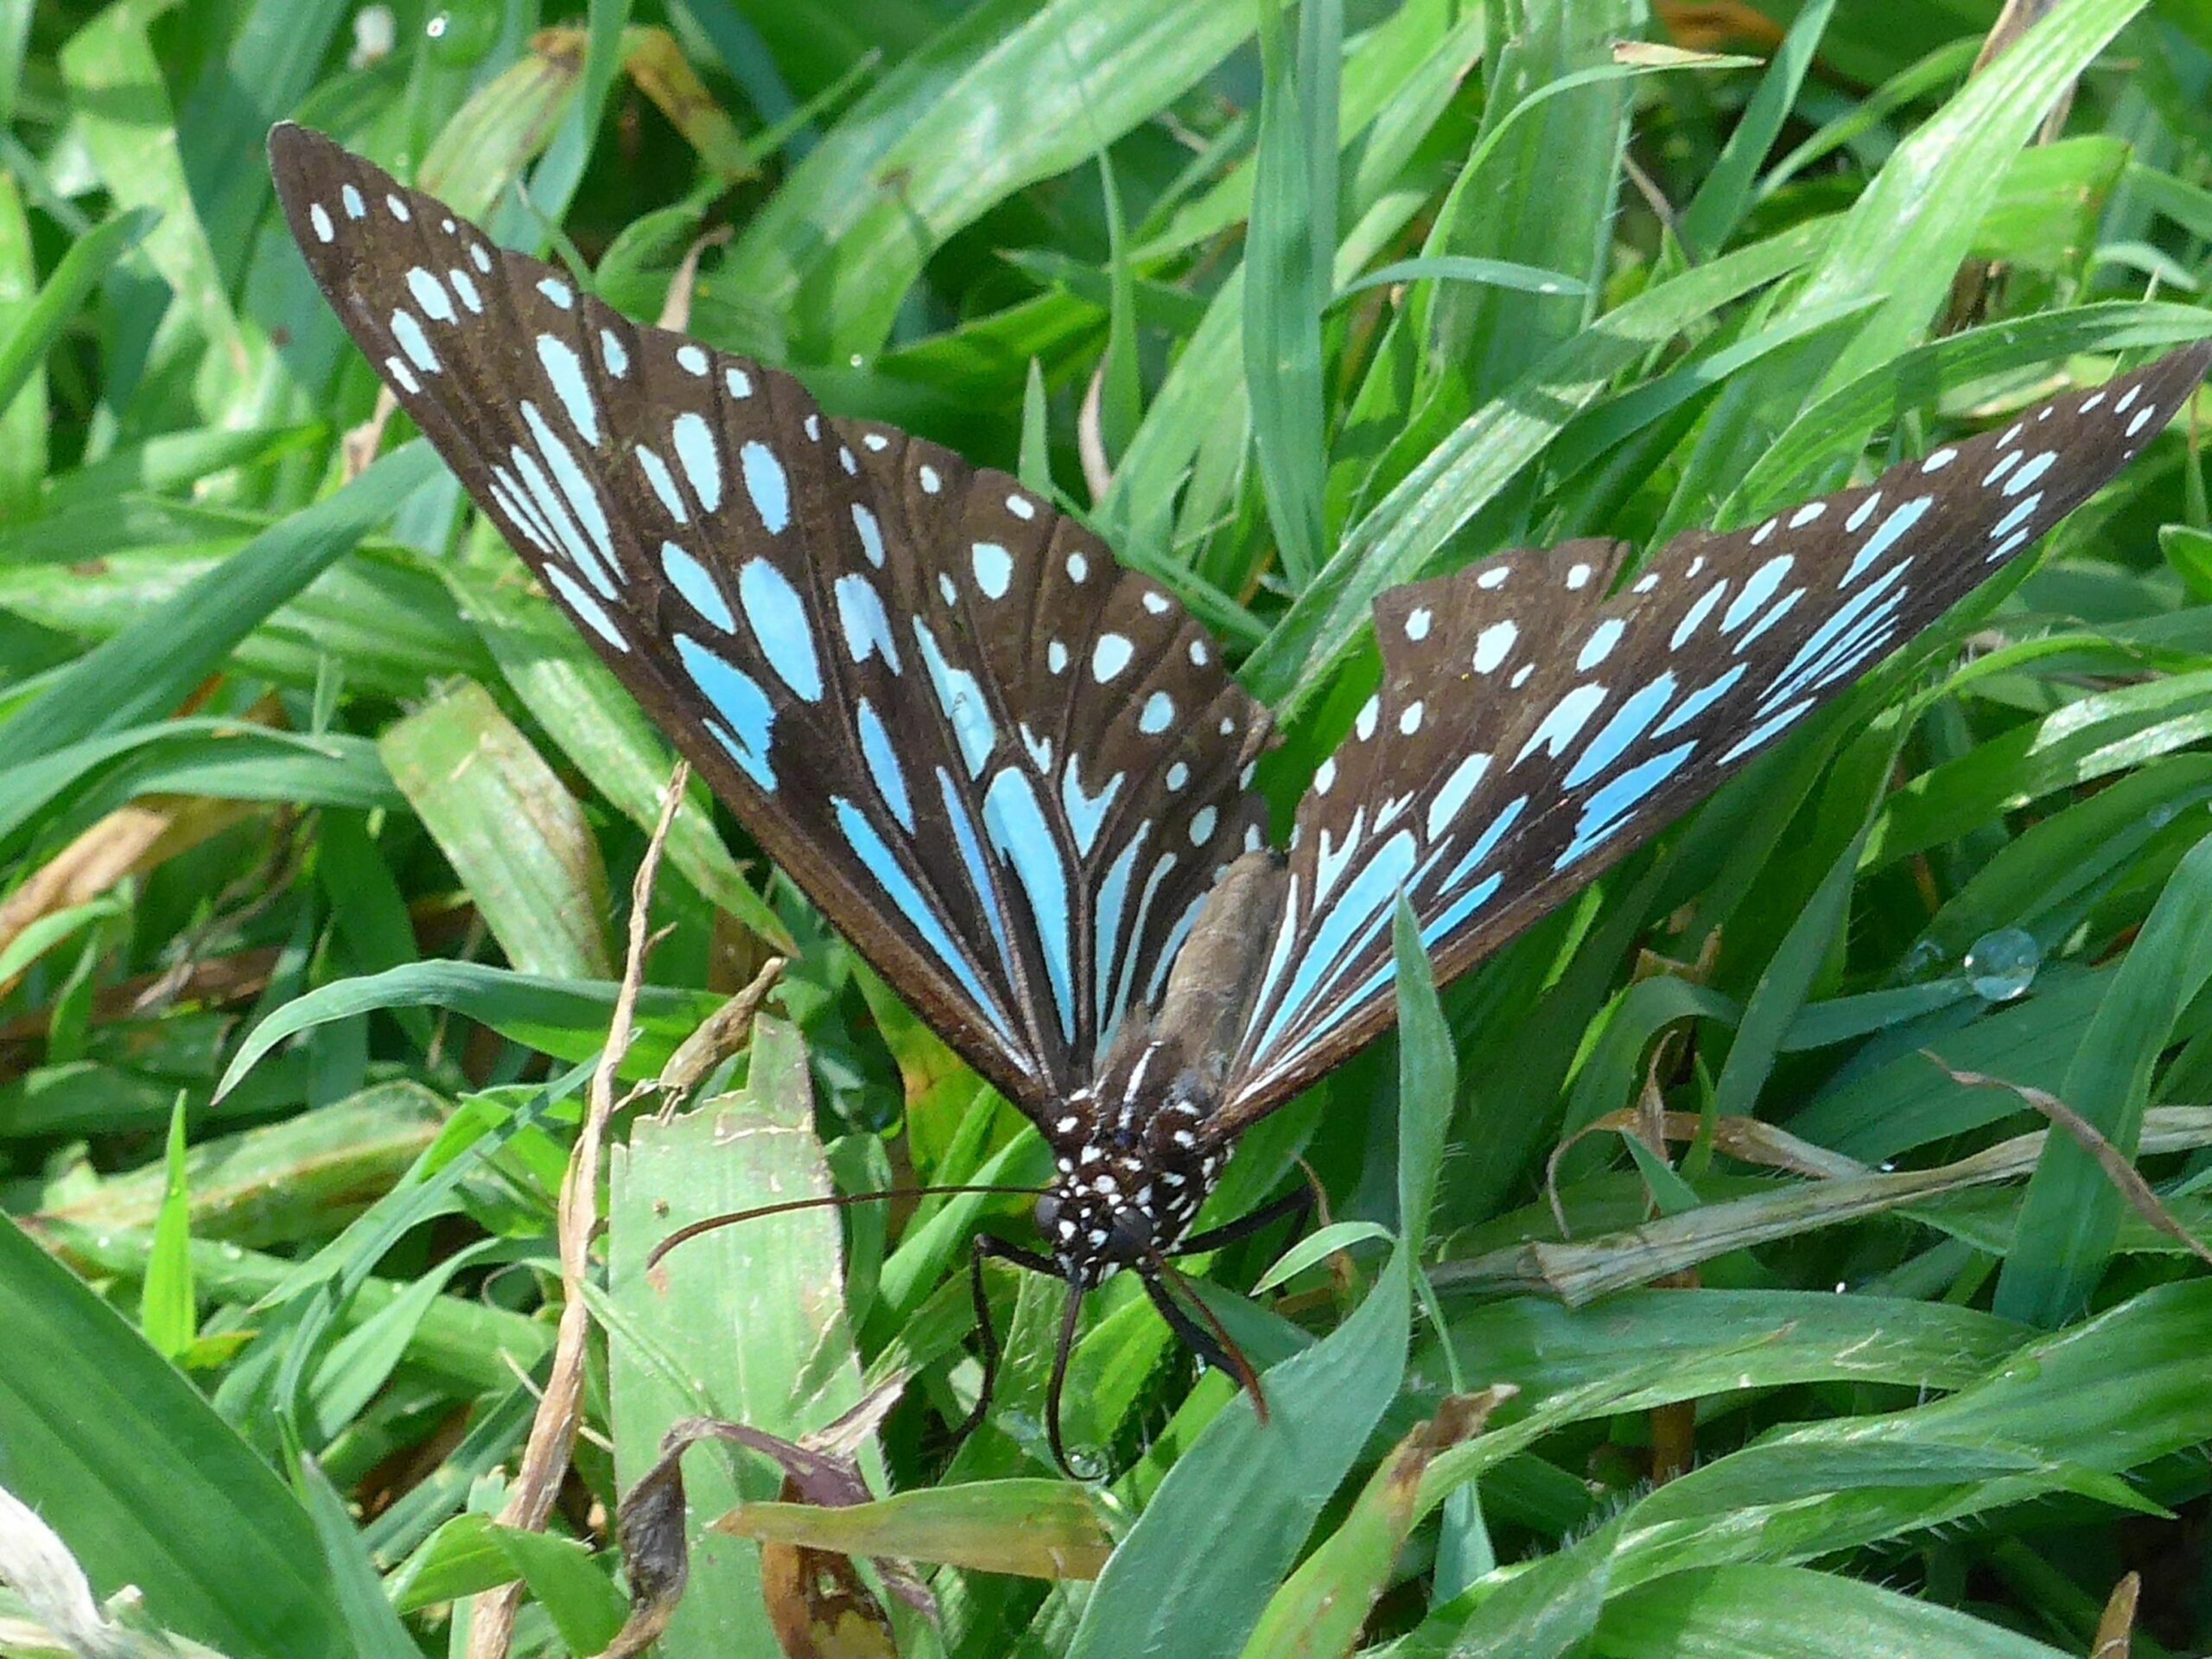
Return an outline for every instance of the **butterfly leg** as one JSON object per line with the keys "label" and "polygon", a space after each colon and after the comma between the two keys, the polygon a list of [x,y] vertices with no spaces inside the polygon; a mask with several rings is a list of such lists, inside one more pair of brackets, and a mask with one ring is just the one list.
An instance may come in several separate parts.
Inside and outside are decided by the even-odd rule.
{"label": "butterfly leg", "polygon": [[969,1415],[953,1431],[952,1444],[956,1449],[982,1424],[993,1398],[1001,1350],[1000,1340],[993,1325],[984,1284],[983,1268],[987,1258],[1004,1261],[1029,1271],[1058,1277],[1057,1265],[1048,1257],[986,1232],[976,1236],[970,1257],[970,1290],[982,1354],[983,1374],[977,1400]]}
{"label": "butterfly leg", "polygon": [[[1148,1297],[1174,1333],[1202,1361],[1236,1378],[1239,1388],[1251,1396],[1259,1422],[1264,1426],[1269,1419],[1266,1398],[1255,1370],[1192,1285],[1163,1259],[1154,1258],[1154,1271],[1142,1274]],[[1200,1318],[1195,1321],[1173,1295],[1179,1287]]]}
{"label": "butterfly leg", "polygon": [[1249,1366],[1240,1367],[1214,1335],[1181,1307],[1171,1294],[1162,1279],[1148,1274],[1142,1278],[1147,1295],[1177,1338],[1205,1363],[1239,1378],[1249,1373]]}
{"label": "butterfly leg", "polygon": [[1238,1219],[1184,1239],[1172,1253],[1179,1256],[1208,1251],[1250,1236],[1285,1217],[1297,1217],[1301,1223],[1315,1204],[1315,1193],[1310,1185],[1301,1185],[1299,1188]]}

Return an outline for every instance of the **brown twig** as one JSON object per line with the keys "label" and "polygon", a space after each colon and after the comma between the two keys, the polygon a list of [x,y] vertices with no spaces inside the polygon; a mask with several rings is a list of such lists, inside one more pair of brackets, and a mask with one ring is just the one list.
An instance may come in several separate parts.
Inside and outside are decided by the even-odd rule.
{"label": "brown twig", "polygon": [[[499,1517],[501,1524],[525,1530],[542,1529],[565,1476],[579,1427],[589,1316],[583,1294],[590,1244],[597,1226],[597,1193],[605,1133],[614,1108],[614,1075],[632,1039],[634,1007],[651,944],[650,901],[664,843],[688,782],[689,766],[679,760],[663,794],[659,816],[632,884],[626,963],[605,1045],[589,1086],[586,1111],[559,1194],[556,1224],[563,1294],[552,1366],[532,1423],[512,1491]],[[468,1659],[505,1659],[523,1589],[512,1583],[479,1600],[468,1641]]]}

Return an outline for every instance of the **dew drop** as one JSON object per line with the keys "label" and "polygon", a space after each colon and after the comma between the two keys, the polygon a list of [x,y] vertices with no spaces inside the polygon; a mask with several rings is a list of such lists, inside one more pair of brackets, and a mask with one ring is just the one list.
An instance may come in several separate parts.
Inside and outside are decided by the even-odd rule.
{"label": "dew drop", "polygon": [[2040,947],[2031,933],[2018,926],[2006,926],[1980,936],[1968,949],[1962,962],[1963,972],[1974,993],[1990,1002],[2011,1001],[2024,994],[2031,985],[2042,962]]}
{"label": "dew drop", "polygon": [[1915,941],[1901,960],[1896,973],[1897,981],[1905,984],[1920,984],[1942,976],[1945,954],[1941,945],[1934,939],[1924,937]]}

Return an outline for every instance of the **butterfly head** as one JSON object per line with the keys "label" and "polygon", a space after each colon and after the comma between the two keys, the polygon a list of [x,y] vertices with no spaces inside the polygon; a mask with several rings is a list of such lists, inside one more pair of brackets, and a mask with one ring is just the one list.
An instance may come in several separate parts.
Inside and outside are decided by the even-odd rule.
{"label": "butterfly head", "polygon": [[1185,1071],[1167,1085],[1164,1099],[1102,1098],[1100,1090],[1083,1090],[1053,1122],[1057,1176],[1036,1205],[1036,1221],[1061,1276],[1078,1289],[1092,1288],[1123,1268],[1146,1268],[1170,1254],[1188,1230],[1217,1174],[1221,1154],[1198,1133],[1207,1109],[1195,1074]]}

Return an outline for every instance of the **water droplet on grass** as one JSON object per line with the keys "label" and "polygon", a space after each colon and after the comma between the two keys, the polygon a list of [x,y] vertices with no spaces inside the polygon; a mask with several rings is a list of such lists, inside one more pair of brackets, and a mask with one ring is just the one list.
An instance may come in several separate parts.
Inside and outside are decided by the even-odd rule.
{"label": "water droplet on grass", "polygon": [[2041,949],[2033,936],[2023,928],[2007,925],[1981,936],[1967,950],[1961,966],[1974,992],[1990,1002],[2011,1001],[2025,992],[2032,983],[2041,963]]}

